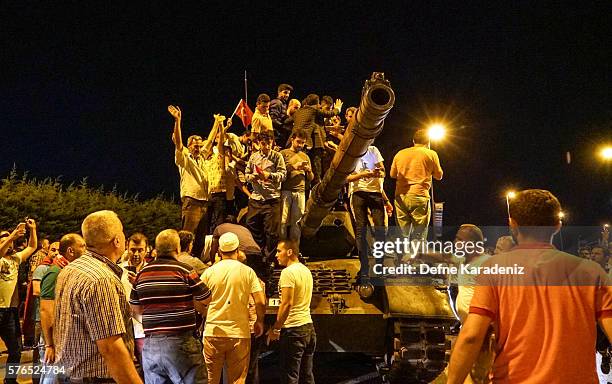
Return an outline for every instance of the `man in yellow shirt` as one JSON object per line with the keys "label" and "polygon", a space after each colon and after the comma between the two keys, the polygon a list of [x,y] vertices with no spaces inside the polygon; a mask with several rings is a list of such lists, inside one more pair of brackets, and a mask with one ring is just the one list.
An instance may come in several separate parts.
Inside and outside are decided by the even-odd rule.
{"label": "man in yellow shirt", "polygon": [[429,193],[432,183],[432,177],[438,180],[442,179],[443,173],[437,153],[427,147],[429,140],[426,130],[422,129],[416,132],[413,137],[414,146],[400,151],[394,157],[390,172],[392,178],[397,179],[395,195],[395,202],[397,223],[402,231],[403,236],[418,240],[425,240],[427,236],[427,230],[430,218]]}

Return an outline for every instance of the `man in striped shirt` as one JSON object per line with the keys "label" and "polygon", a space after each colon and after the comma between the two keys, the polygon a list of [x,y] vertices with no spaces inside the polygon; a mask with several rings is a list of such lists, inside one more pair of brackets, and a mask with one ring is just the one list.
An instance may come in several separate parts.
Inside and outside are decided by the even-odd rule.
{"label": "man in striped shirt", "polygon": [[211,292],[189,265],[180,262],[176,259],[180,253],[180,240],[178,232],[170,228],[159,233],[155,240],[157,258],[142,269],[137,276],[131,293],[130,302],[134,311],[142,315],[142,322],[146,336],[142,356],[145,382],[152,383],[168,382],[179,383],[203,383],[206,379],[206,373],[201,342],[194,337],[196,326],[196,310],[205,315],[207,305],[211,299]]}

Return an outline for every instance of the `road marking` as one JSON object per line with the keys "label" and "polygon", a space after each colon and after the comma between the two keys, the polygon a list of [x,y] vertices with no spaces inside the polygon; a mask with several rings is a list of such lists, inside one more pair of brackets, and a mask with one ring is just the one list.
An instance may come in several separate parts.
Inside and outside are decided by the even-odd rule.
{"label": "road marking", "polygon": [[329,343],[333,346],[331,347],[335,348],[336,352],[346,352],[342,347],[335,343],[331,340],[329,340]]}

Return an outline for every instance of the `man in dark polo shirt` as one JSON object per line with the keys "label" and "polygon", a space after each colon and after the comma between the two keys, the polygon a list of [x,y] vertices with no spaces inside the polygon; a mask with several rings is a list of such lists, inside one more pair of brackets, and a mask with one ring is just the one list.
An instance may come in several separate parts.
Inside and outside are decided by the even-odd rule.
{"label": "man in dark polo shirt", "polygon": [[227,215],[223,223],[214,229],[210,253],[210,260],[203,259],[205,262],[212,261],[214,264],[215,256],[218,252],[219,246],[219,238],[226,233],[231,232],[237,235],[240,243],[238,250],[244,253],[246,260],[246,264],[254,270],[258,277],[265,280],[267,276],[268,271],[266,270],[267,266],[263,261],[262,251],[261,249],[254,239],[252,234],[249,229],[237,223],[236,217],[232,215]]}
{"label": "man in dark polo shirt", "polygon": [[192,267],[177,260],[180,250],[180,239],[177,231],[168,229],[159,233],[155,241],[157,258],[142,269],[137,276],[131,293],[130,302],[135,313],[142,314],[142,322],[146,336],[142,356],[145,382],[150,383],[170,382],[177,383],[202,383],[207,381],[201,342],[194,337],[196,326],[196,310],[205,315],[207,305],[211,299],[211,294],[208,288],[200,279]]}

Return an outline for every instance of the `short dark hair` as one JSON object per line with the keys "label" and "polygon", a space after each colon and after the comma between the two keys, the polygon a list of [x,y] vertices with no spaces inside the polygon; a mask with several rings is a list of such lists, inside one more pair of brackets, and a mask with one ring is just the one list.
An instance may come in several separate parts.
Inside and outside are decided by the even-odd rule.
{"label": "short dark hair", "polygon": [[608,248],[603,245],[600,245],[598,244],[591,247],[591,253],[592,251],[592,250],[598,248],[603,250],[604,257],[608,257],[609,255]]}
{"label": "short dark hair", "polygon": [[138,232],[134,233],[127,239],[127,243],[128,245],[130,241],[134,242],[136,244],[143,242],[148,246],[149,245],[147,236],[142,233]]}
{"label": "short dark hair", "polygon": [[238,224],[238,221],[236,217],[237,216],[231,215],[226,215],[224,219],[224,223]]}
{"label": "short dark hair", "polygon": [[321,102],[330,105],[330,106],[333,105],[333,98],[330,96],[326,95],[322,97]]}
{"label": "short dark hair", "polygon": [[272,140],[272,136],[266,132],[260,132],[262,133],[258,133],[256,137],[256,141],[260,142],[261,141],[265,141]]}
{"label": "short dark hair", "polygon": [[319,104],[319,96],[315,94],[309,94],[302,102],[303,105],[315,105]]}
{"label": "short dark hair", "polygon": [[308,136],[306,132],[302,129],[299,129],[299,130],[292,132],[290,139],[291,140],[295,139],[293,138],[298,138],[302,139],[307,140]]}
{"label": "short dark hair", "polygon": [[299,245],[298,241],[289,239],[285,239],[283,240],[278,241],[284,245],[285,250],[289,250],[291,249],[296,257],[299,256]]}
{"label": "short dark hair", "polygon": [[559,223],[559,214],[561,211],[561,206],[559,201],[550,191],[539,189],[530,189],[521,191],[513,198],[509,202],[510,217],[521,227],[556,227]]}
{"label": "short dark hair", "polygon": [[194,241],[195,237],[194,233],[191,232],[186,230],[182,230],[178,232],[180,243],[180,248],[181,252],[187,252],[189,245]]}
{"label": "short dark hair", "polygon": [[424,129],[420,129],[415,132],[413,136],[413,140],[415,144],[426,144],[429,142],[429,138],[426,130]]}
{"label": "short dark hair", "polygon": [[201,136],[197,135],[190,135],[187,141],[187,147],[190,147],[193,143],[195,141],[201,141],[203,140]]}
{"label": "short dark hair", "polygon": [[346,109],[345,113],[346,115],[349,111],[353,111],[351,112],[356,113],[357,109],[357,107],[350,107]]}
{"label": "short dark hair", "polygon": [[465,230],[469,235],[469,240],[474,241],[472,242],[484,241],[484,237],[482,232],[480,228],[477,226],[473,224],[462,224],[459,228],[459,230]]}
{"label": "short dark hair", "polygon": [[277,91],[279,93],[285,90],[290,90],[288,91],[293,92],[294,88],[291,85],[283,83],[278,86]]}
{"label": "short dark hair", "polygon": [[257,99],[257,104],[268,102],[270,102],[270,96],[264,93],[263,93],[259,95]]}
{"label": "short dark hair", "polygon": [[69,247],[73,247],[77,242],[77,241],[81,236],[75,233],[70,233],[63,236],[62,237],[59,242],[59,248],[58,250],[60,255],[64,256],[66,253]]}

